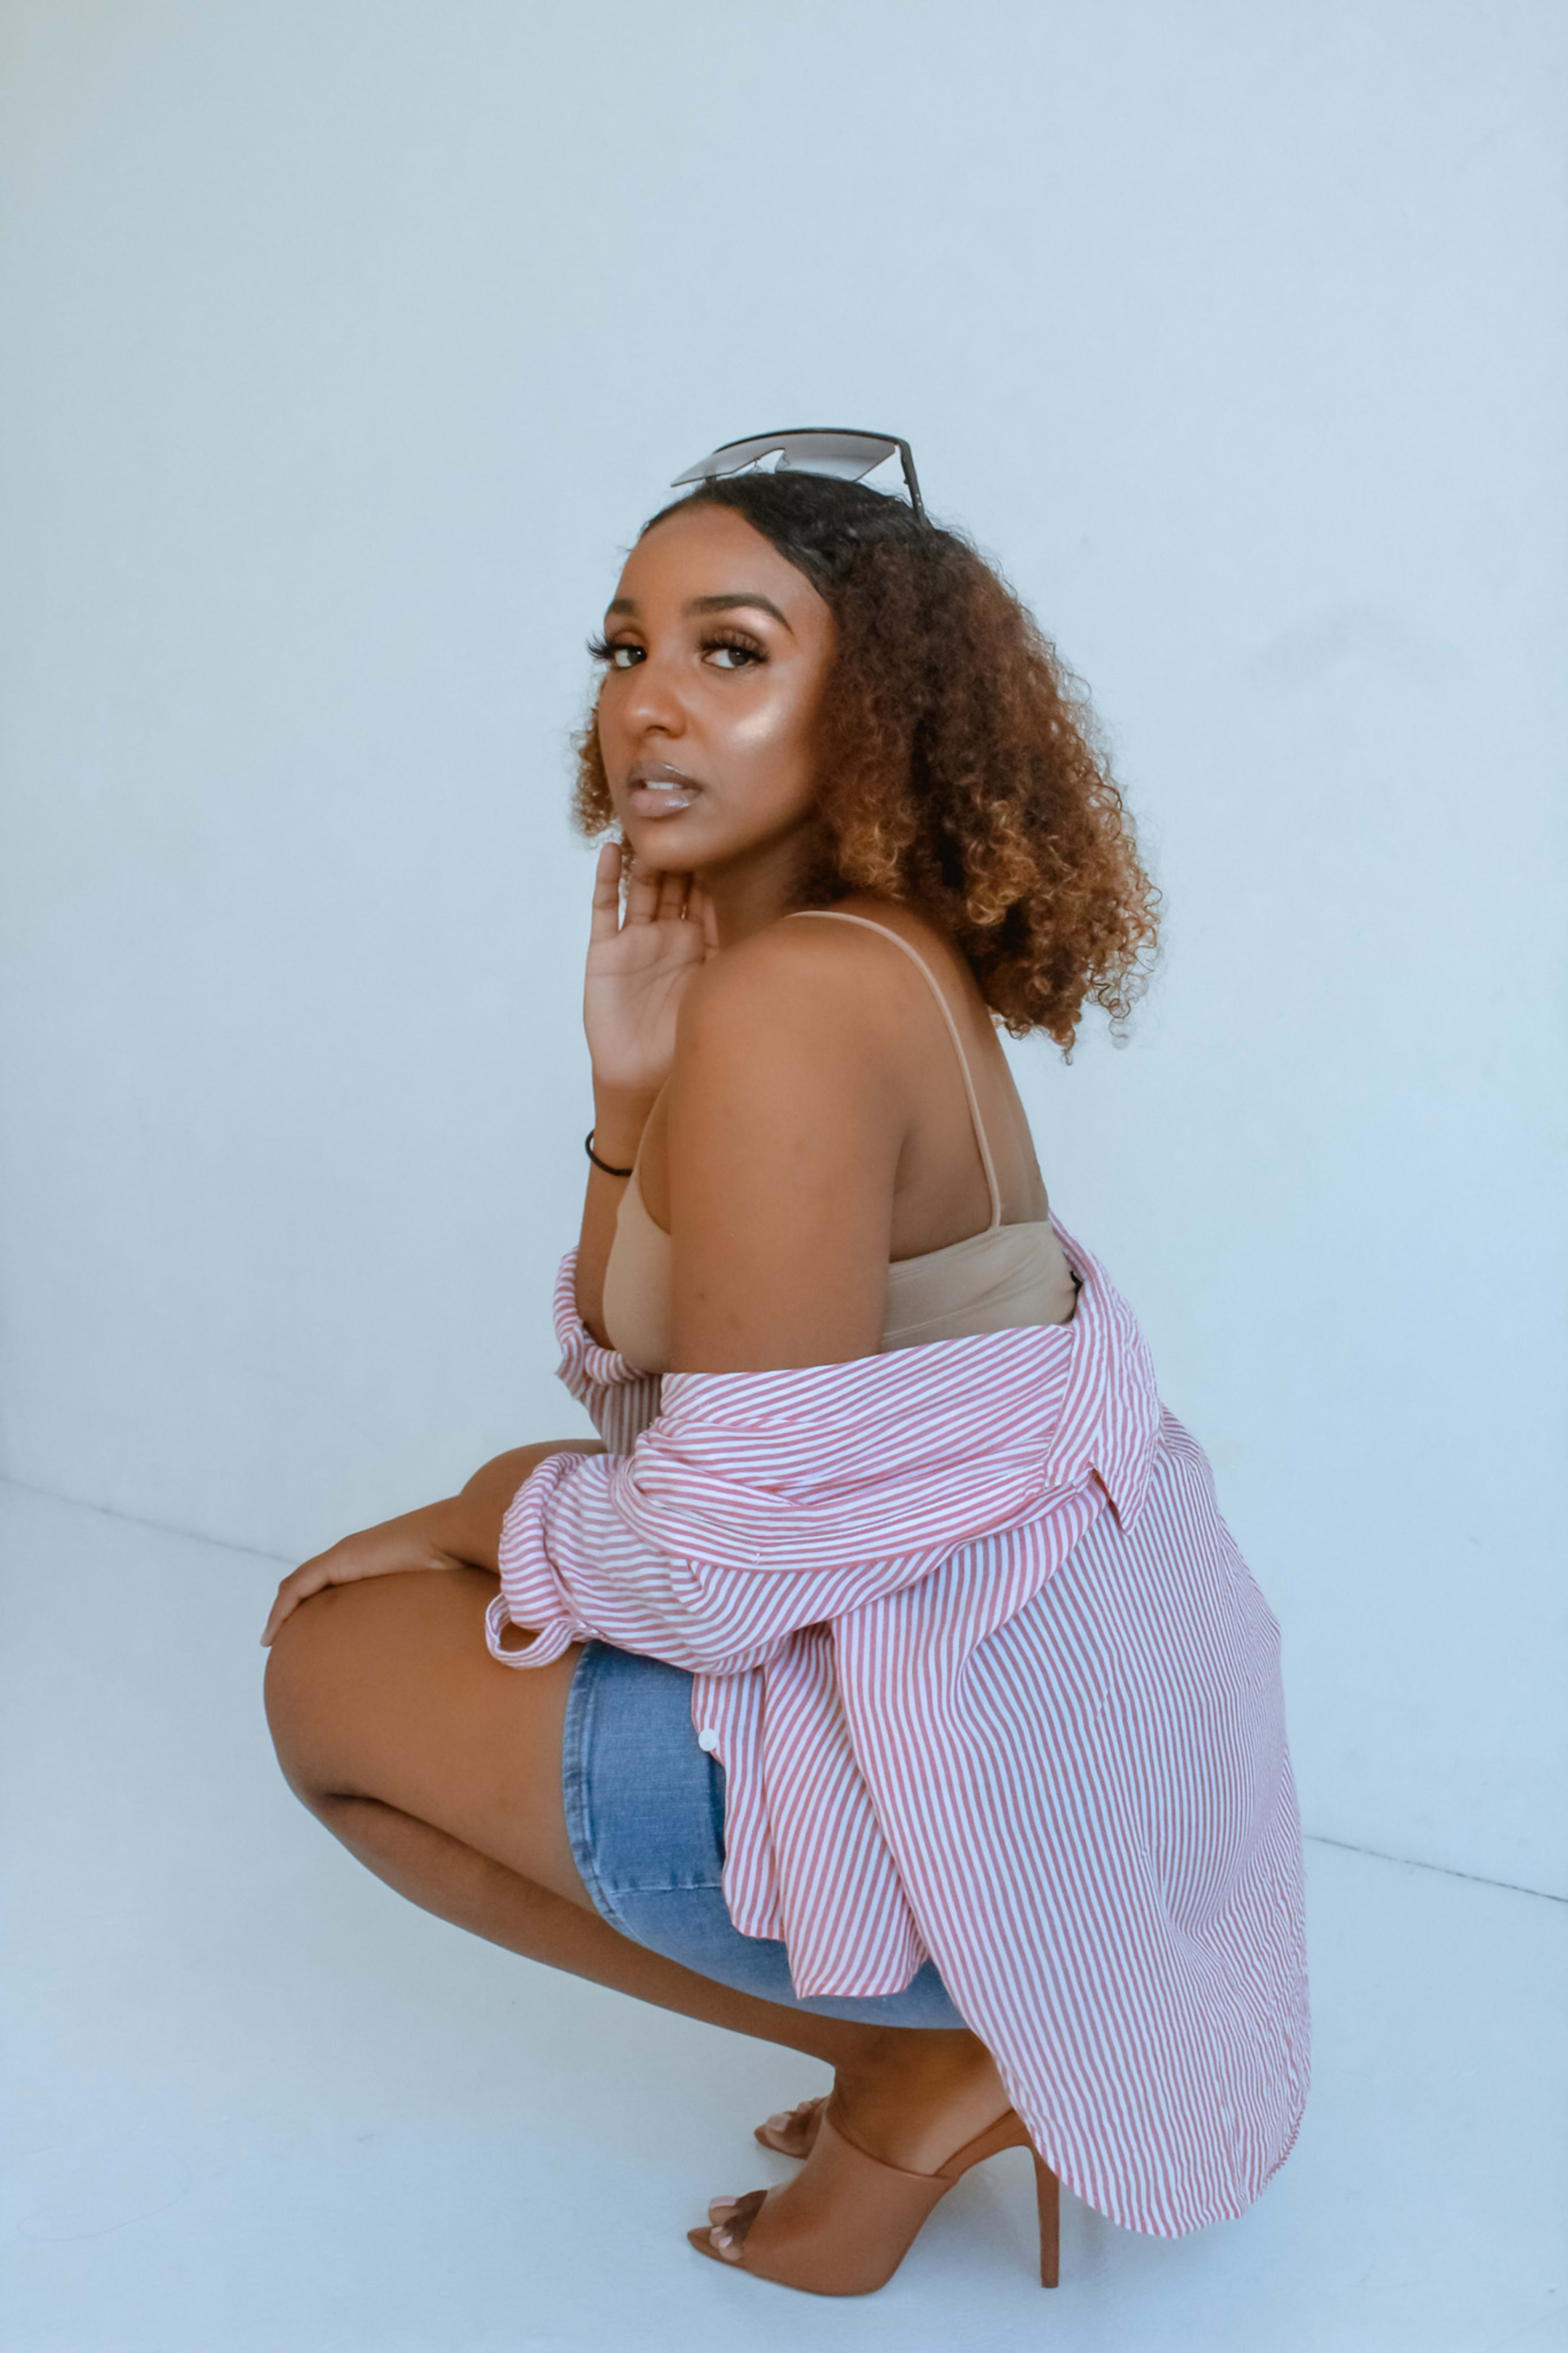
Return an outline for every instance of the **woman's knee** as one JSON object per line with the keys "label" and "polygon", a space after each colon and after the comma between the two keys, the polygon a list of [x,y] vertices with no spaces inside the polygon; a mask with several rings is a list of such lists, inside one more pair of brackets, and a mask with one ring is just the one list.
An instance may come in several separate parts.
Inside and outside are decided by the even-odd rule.
{"label": "woman's knee", "polygon": [[341,1719],[343,1604],[353,1587],[328,1587],[299,1605],[279,1628],[268,1652],[263,1695],[268,1727],[284,1777],[305,1803],[312,1806],[331,1796],[331,1733]]}
{"label": "woman's knee", "polygon": [[409,1571],[327,1587],[297,1606],[278,1630],[271,1646],[263,1692],[269,1729],[284,1776],[304,1802],[319,1812],[329,1799],[374,1796],[389,1754],[431,1714],[438,1688],[456,1667],[483,1654],[479,1632],[485,1605],[496,1588],[494,1577],[475,1568]]}

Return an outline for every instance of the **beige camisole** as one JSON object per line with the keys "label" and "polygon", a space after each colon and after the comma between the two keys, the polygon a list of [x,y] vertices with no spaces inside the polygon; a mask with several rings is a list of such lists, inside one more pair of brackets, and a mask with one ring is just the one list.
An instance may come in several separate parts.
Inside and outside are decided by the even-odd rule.
{"label": "beige camisole", "polygon": [[[941,987],[926,962],[899,934],[867,918],[832,910],[801,910],[796,917],[853,923],[887,937],[915,963],[932,992],[956,1050],[991,1200],[991,1222],[982,1232],[931,1252],[889,1263],[879,1352],[1025,1325],[1060,1324],[1071,1320],[1078,1288],[1048,1219],[1002,1225],[1000,1189],[961,1034]],[[668,1371],[671,1354],[672,1243],[645,1207],[635,1163],[619,1210],[602,1293],[605,1327],[612,1344],[627,1361],[652,1374]]]}

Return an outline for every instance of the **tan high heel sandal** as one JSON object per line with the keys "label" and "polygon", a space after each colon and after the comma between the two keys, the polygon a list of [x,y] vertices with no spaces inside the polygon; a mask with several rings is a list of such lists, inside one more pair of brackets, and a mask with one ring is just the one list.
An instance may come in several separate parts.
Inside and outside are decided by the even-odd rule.
{"label": "tan high heel sandal", "polygon": [[749,2193],[728,2209],[721,2227],[748,2222],[737,2262],[724,2256],[710,2242],[711,2225],[688,2232],[689,2243],[710,2259],[785,2285],[821,2295],[850,2295],[873,2292],[891,2278],[929,2216],[953,2183],[975,2165],[1008,2147],[1029,2147],[1036,2175],[1042,2285],[1055,2287],[1059,2271],[1059,2186],[1056,2175],[1031,2145],[1020,2117],[1010,2108],[931,2175],[913,2173],[882,2163],[848,2140],[826,2101],[802,2105],[817,2110],[809,2164],[785,2189]]}

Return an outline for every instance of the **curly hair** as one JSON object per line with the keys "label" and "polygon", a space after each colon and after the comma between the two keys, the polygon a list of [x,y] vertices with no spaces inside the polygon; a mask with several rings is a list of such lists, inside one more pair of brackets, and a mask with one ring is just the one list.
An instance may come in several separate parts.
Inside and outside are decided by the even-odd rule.
{"label": "curly hair", "polygon": [[[901,499],[826,476],[782,471],[711,480],[649,519],[645,533],[670,516],[707,503],[734,510],[805,575],[829,606],[836,626],[835,653],[816,723],[819,849],[797,892],[800,905],[822,905],[858,891],[920,909],[965,955],[992,1013],[1015,1037],[1043,1029],[1068,1053],[1087,999],[1102,1006],[1119,1034],[1153,961],[1159,895],[1142,869],[1123,800],[1110,776],[1084,695],[1016,596],[964,536],[920,519]],[[576,822],[592,836],[615,821],[594,718],[577,738]]]}

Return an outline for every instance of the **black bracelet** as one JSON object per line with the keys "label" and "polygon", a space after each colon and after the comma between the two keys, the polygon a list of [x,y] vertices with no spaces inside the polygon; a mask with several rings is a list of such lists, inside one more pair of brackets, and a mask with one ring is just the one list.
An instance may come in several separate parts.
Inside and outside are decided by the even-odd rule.
{"label": "black bracelet", "polygon": [[633,1172],[632,1167],[621,1168],[611,1166],[597,1155],[594,1149],[595,1128],[591,1128],[584,1139],[584,1149],[592,1164],[604,1173],[617,1178],[629,1177]]}

